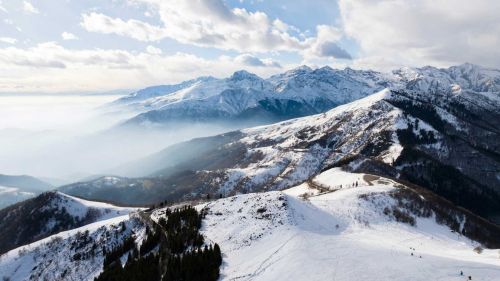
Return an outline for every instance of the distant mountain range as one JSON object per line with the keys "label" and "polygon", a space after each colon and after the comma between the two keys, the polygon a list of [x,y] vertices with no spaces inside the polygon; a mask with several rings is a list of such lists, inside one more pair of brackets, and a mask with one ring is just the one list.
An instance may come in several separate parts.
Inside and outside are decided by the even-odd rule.
{"label": "distant mountain range", "polygon": [[281,74],[273,76],[268,79],[263,79],[254,74],[244,71],[235,72],[230,78],[218,79],[211,77],[204,77],[188,81],[175,85],[157,86],[144,89],[122,98],[112,103],[111,107],[124,108],[141,112],[137,116],[125,122],[126,125],[167,125],[185,121],[208,122],[225,122],[229,123],[240,122],[251,122],[255,124],[266,123],[319,113],[334,107],[371,94],[388,86],[384,75],[375,71],[336,70],[326,67],[313,70],[306,65]]}
{"label": "distant mountain range", "polygon": [[384,73],[368,70],[354,70],[349,68],[338,70],[327,67],[314,69],[304,66],[264,79],[246,71],[237,71],[230,78],[218,79],[211,77],[202,77],[177,84],[149,87],[121,98],[108,106],[116,110],[131,110],[140,113],[122,125],[158,126],[175,124],[181,122],[212,122],[264,124],[324,112],[336,106],[362,98],[386,88],[397,89],[413,89],[423,91],[456,91],[464,89],[480,92],[499,92],[500,71],[469,64],[465,64],[444,69],[431,67],[417,68],[401,68],[388,73]]}
{"label": "distant mountain range", "polygon": [[31,198],[43,192],[55,188],[52,185],[42,180],[38,179],[34,177],[23,175],[18,176],[8,175],[4,175],[0,174],[0,209],[12,204]]}

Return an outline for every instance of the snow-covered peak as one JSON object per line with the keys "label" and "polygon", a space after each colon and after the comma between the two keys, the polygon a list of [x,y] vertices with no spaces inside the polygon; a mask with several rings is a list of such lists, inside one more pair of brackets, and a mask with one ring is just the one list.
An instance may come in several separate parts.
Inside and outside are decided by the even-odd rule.
{"label": "snow-covered peak", "polygon": [[261,78],[255,74],[249,72],[245,70],[241,70],[233,73],[233,74],[229,79],[233,81],[250,80],[262,80],[262,78]]}
{"label": "snow-covered peak", "polygon": [[393,71],[393,74],[404,83],[407,89],[425,91],[457,92],[457,87],[462,90],[466,90],[478,92],[500,92],[500,70],[492,69],[468,63],[460,65],[454,66],[443,69],[430,66],[426,66],[421,68],[416,68],[404,67]]}
{"label": "snow-covered peak", "polygon": [[328,73],[333,71],[336,70],[331,67],[327,65],[325,66],[324,66],[320,68],[314,70],[315,72],[320,73]]}
{"label": "snow-covered peak", "polygon": [[209,76],[203,76],[190,80],[184,81],[180,83],[176,84],[164,85],[153,86],[142,89],[132,93],[113,102],[112,105],[116,105],[131,104],[139,102],[160,96],[168,95],[180,90],[190,87],[197,83],[201,83],[216,80],[216,78]]}
{"label": "snow-covered peak", "polygon": [[311,72],[312,70],[312,68],[306,65],[302,65],[302,66],[297,67],[287,72],[302,73]]}
{"label": "snow-covered peak", "polygon": [[303,65],[287,71],[283,73],[278,74],[271,76],[268,80],[272,82],[272,83],[276,83],[275,81],[283,79],[290,79],[290,78],[308,74],[309,73],[313,71],[313,69],[306,65]]}

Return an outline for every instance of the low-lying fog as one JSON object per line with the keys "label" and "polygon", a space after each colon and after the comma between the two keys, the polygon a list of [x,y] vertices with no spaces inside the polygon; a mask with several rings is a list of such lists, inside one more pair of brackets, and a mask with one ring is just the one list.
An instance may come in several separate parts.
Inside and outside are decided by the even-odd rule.
{"label": "low-lying fog", "polygon": [[109,129],[137,113],[126,111],[110,113],[106,105],[120,96],[76,96],[72,95],[32,96],[0,96],[0,174],[23,174],[47,178],[61,179],[71,183],[90,176],[109,173],[113,168],[158,151],[171,144],[196,137],[211,135],[230,130],[221,126],[195,125],[184,124],[168,130],[111,130]]}

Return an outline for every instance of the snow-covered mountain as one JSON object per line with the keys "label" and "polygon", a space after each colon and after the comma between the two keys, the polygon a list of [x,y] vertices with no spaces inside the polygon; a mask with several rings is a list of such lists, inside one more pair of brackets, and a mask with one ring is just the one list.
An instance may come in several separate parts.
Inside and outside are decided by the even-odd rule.
{"label": "snow-covered mountain", "polygon": [[126,124],[164,124],[185,121],[215,121],[219,122],[250,121],[257,123],[269,123],[273,121],[319,113],[338,105],[366,96],[384,88],[388,85],[390,79],[383,74],[371,71],[337,70],[326,67],[314,70],[304,66],[287,72],[264,79],[246,71],[237,71],[231,77],[223,79],[204,78],[188,81],[177,85],[148,88],[120,99],[112,104],[126,105],[130,108],[144,112],[126,122]]}
{"label": "snow-covered mountain", "polygon": [[[440,204],[429,194],[420,194],[416,191],[387,179],[361,174],[346,173],[338,170],[329,170],[314,178],[315,185],[322,185],[322,193],[307,183],[281,192],[269,192],[236,196],[203,205],[209,211],[202,231],[208,239],[220,243],[225,263],[221,270],[222,280],[326,280],[331,279],[342,280],[463,280],[466,276],[460,276],[460,272],[479,280],[497,280],[500,267],[496,250],[486,250],[479,255],[472,250],[479,245],[460,234],[461,220],[453,221],[454,216],[465,218],[453,211],[441,217]],[[451,229],[446,225],[458,224],[458,229]],[[499,227],[493,227],[495,233]]]}
{"label": "snow-covered mountain", "polygon": [[170,85],[162,85],[149,87],[139,90],[117,100],[112,103],[114,105],[123,105],[138,104],[142,101],[160,96],[167,95],[188,87],[200,82],[214,80],[214,78],[210,77],[201,77],[196,79],[185,81],[178,84]]}
{"label": "snow-covered mountain", "polygon": [[87,201],[58,192],[46,192],[34,198],[15,204],[4,209],[0,210],[0,254],[9,250],[44,238],[58,232],[67,230],[98,221],[125,215],[132,211],[136,208],[118,207],[110,204]]}
{"label": "snow-covered mountain", "polygon": [[264,79],[245,71],[235,72],[230,78],[220,79],[203,77],[174,85],[147,88],[120,99],[112,104],[119,105],[120,110],[127,108],[141,113],[124,124],[160,125],[173,124],[184,121],[215,122],[253,122],[253,124],[264,124],[286,119],[320,113],[339,105],[351,102],[379,91],[384,88],[412,90],[428,92],[455,92],[459,91],[498,92],[500,88],[500,71],[469,64],[465,64],[444,69],[431,67],[415,68],[401,68],[388,73],[350,69],[338,70],[327,67],[314,69],[304,66]]}
{"label": "snow-covered mountain", "polygon": [[[465,280],[500,280],[500,265],[498,255],[500,228],[491,222],[500,212],[500,72],[468,64],[444,69],[429,67],[417,69],[403,68],[388,74],[366,71],[300,68],[266,79],[241,71],[226,79],[205,78],[171,88],[167,94],[157,89],[120,102],[120,106],[148,112],[165,112],[146,122],[162,122],[168,118],[242,117],[244,113],[280,112],[282,119],[312,112],[295,110],[308,108],[322,113],[329,106],[338,106],[323,113],[180,143],[113,171],[126,177],[108,176],[60,187],[61,192],[95,200],[137,205],[157,204],[155,209],[143,211],[87,201],[56,192],[44,194],[0,211],[1,251],[10,251],[0,257],[0,276],[16,280],[94,280],[103,270],[103,264],[110,250],[123,248],[123,244],[132,242],[137,248],[149,245],[147,252],[135,254],[133,248],[125,248],[117,257],[126,268],[130,257],[143,263],[165,261],[158,245],[150,241],[156,224],[162,224],[160,218],[167,213],[164,204],[195,204],[203,218],[201,230],[206,245],[216,243],[222,248],[223,262],[220,271],[222,280],[323,280],[333,278],[340,280]],[[268,102],[270,96],[275,100],[294,102],[293,107],[280,107]],[[213,201],[206,198],[228,197]]]}
{"label": "snow-covered mountain", "polygon": [[[421,188],[405,185],[386,178],[368,174],[352,173],[333,168],[319,174],[306,183],[285,190],[239,195],[199,204],[195,207],[204,215],[201,232],[207,243],[218,243],[222,249],[223,262],[220,268],[220,280],[325,280],[333,277],[337,280],[463,280],[471,276],[472,280],[499,280],[500,266],[498,255],[500,228],[476,216]],[[15,249],[3,255],[0,261],[0,275],[12,281],[23,280],[94,280],[103,269],[105,251],[120,248],[131,236],[136,245],[145,245],[150,238],[147,229],[166,213],[165,207],[148,212],[141,212],[102,221],[69,231],[60,233],[26,246]],[[117,256],[123,265],[128,264],[134,250],[127,248]]]}
{"label": "snow-covered mountain", "polygon": [[[442,70],[426,68],[418,70],[420,75],[404,72],[411,80],[362,99],[340,106],[321,114],[286,121],[271,125],[252,128],[207,138],[197,139],[172,146],[156,154],[122,168],[121,173],[134,177],[141,176],[146,178],[128,179],[128,187],[121,188],[101,186],[91,188],[95,183],[76,184],[63,187],[62,191],[92,199],[116,200],[118,191],[145,204],[168,200],[190,199],[209,194],[234,194],[267,190],[281,190],[304,182],[324,169],[332,167],[344,166],[353,171],[366,172],[406,180],[425,187],[461,206],[487,217],[494,218],[500,211],[500,142],[500,92],[477,92],[472,89],[495,89],[499,79],[484,78],[486,74],[499,72],[468,65]],[[455,79],[458,84],[447,84],[450,77],[463,77]],[[462,78],[468,73],[472,73],[468,79]],[[131,201],[117,201],[124,204]]]}
{"label": "snow-covered mountain", "polygon": [[436,92],[443,91],[451,91],[456,92],[461,90],[465,90],[479,92],[500,92],[500,70],[483,67],[468,63],[450,67],[446,69],[442,69],[429,66],[421,68],[410,68],[406,67],[393,71],[397,79],[402,81],[407,89]]}

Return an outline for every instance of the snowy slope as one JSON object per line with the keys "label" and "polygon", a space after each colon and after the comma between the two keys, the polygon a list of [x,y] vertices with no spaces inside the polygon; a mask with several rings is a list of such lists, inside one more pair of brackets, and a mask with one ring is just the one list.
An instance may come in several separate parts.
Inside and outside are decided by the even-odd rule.
{"label": "snowy slope", "polygon": [[104,258],[103,248],[111,249],[122,244],[123,239],[134,235],[136,241],[139,245],[144,238],[145,229],[143,224],[138,220],[125,215],[121,215],[113,218],[97,222],[75,229],[59,233],[33,243],[10,251],[0,257],[0,276],[12,281],[21,280],[92,280],[101,273]]}
{"label": "snowy slope", "polygon": [[[405,186],[392,180],[368,174],[354,174],[335,168],[324,172],[312,178],[312,182],[285,190],[239,195],[197,205],[198,210],[204,209],[207,215],[203,221],[202,233],[208,243],[216,242],[221,246],[223,257],[220,280],[459,280],[464,280],[470,275],[473,280],[500,280],[500,258],[498,249],[477,248],[482,244],[459,233],[466,233],[475,224],[481,224],[481,219],[459,209],[441,204],[446,201],[436,200],[435,195]],[[9,277],[11,281],[24,280],[92,280],[101,272],[103,260],[102,247],[109,249],[117,246],[127,237],[132,236],[139,246],[145,237],[145,225],[136,214],[101,221],[76,229],[60,233],[23,247],[15,249],[0,257],[0,277]],[[487,224],[480,229],[485,234],[478,238],[486,244],[490,241],[500,245],[496,237],[500,232],[500,228]],[[413,224],[395,215],[396,210],[415,220]],[[161,213],[163,208],[153,212],[152,218]],[[411,203],[416,203],[419,209],[411,209]],[[457,222],[456,230],[448,226]],[[126,261],[127,253],[122,258],[122,264]]]}
{"label": "snowy slope", "polygon": [[142,89],[132,93],[113,102],[112,105],[129,105],[134,106],[136,104],[148,99],[154,98],[158,96],[164,96],[186,88],[203,81],[209,81],[215,79],[211,77],[201,77],[196,79],[185,81],[178,84],[170,85],[166,85],[154,86]]}
{"label": "snowy slope", "polygon": [[59,192],[48,192],[31,199],[15,204],[0,211],[0,240],[1,244],[0,251],[4,252],[13,248],[33,242],[59,232],[79,227],[91,223],[126,215],[133,211],[137,211],[137,208],[120,207],[109,204],[89,201],[70,196]]}
{"label": "snowy slope", "polygon": [[[396,205],[395,201],[389,194],[398,188],[394,182],[382,179],[374,180],[361,174],[351,175],[346,179],[346,173],[339,171],[330,171],[325,175],[320,175],[316,179],[326,185],[338,186],[341,181],[352,183],[359,179],[358,187],[343,188],[334,192],[314,196],[304,200],[297,197],[296,187],[282,192],[241,195],[213,202],[199,207],[210,209],[203,228],[203,233],[211,240],[220,244],[224,255],[224,263],[222,267],[222,280],[430,280],[465,280],[466,276],[460,276],[460,271],[476,280],[500,280],[500,263],[498,250],[484,250],[480,255],[472,250],[479,245],[437,223],[434,218],[416,218],[416,226],[398,222],[383,213],[384,208]],[[373,197],[372,201],[362,199],[363,195]]]}
{"label": "snowy slope", "polygon": [[137,208],[121,207],[106,203],[90,201],[78,198],[59,192],[58,191],[59,200],[55,200],[51,202],[53,207],[56,207],[60,209],[65,208],[68,213],[73,217],[78,218],[83,218],[93,209],[98,210],[100,214],[96,220],[97,221],[125,215],[137,210]]}

